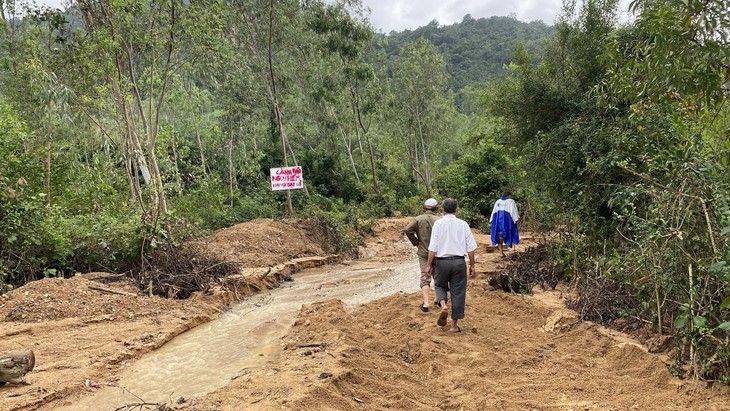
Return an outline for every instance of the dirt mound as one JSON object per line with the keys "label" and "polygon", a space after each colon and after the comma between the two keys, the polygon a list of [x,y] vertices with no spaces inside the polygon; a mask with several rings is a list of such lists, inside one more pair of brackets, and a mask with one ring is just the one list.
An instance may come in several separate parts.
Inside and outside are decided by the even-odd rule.
{"label": "dirt mound", "polygon": [[0,296],[0,353],[32,348],[36,355],[36,368],[25,377],[32,383],[30,390],[11,384],[0,387],[0,410],[37,409],[45,403],[116,384],[118,372],[134,359],[161,346],[174,337],[217,316],[242,297],[265,289],[296,270],[333,262],[334,234],[316,220],[298,221],[255,220],[218,231],[198,242],[227,257],[225,261],[237,261],[242,274],[222,279],[213,286],[209,296],[198,293],[188,300],[143,296],[128,277],[107,273],[90,273],[65,279],[51,278],[35,281]]}
{"label": "dirt mound", "polygon": [[375,258],[379,261],[385,262],[402,261],[404,257],[412,255],[415,248],[407,241],[403,231],[412,218],[406,217],[404,218],[392,218],[380,220],[372,229],[372,238],[359,248],[359,258],[364,259],[370,259]]}
{"label": "dirt mound", "polygon": [[416,307],[417,295],[397,295],[348,311],[340,301],[331,301],[303,307],[297,322],[285,340],[286,350],[276,363],[233,381],[230,385],[207,397],[199,406],[224,410],[247,409],[267,410],[292,409],[352,410],[356,409],[385,410],[389,409],[408,410],[438,409],[443,410],[645,410],[728,409],[730,402],[725,389],[711,390],[673,378],[659,359],[635,345],[621,343],[601,333],[591,323],[574,323],[553,332],[546,332],[543,327],[553,314],[553,308],[544,306],[531,296],[511,295],[472,287],[468,293],[466,314],[461,333],[455,334],[436,326],[437,312],[421,313]]}
{"label": "dirt mound", "polygon": [[83,274],[66,279],[58,278],[49,278],[31,282],[13,292],[0,296],[0,317],[1,321],[20,322],[35,322],[50,321],[76,317],[80,319],[105,315],[124,317],[152,316],[159,315],[162,311],[174,309],[177,305],[174,301],[157,298],[136,298],[136,288],[128,279],[118,278],[112,274],[102,273]]}
{"label": "dirt mound", "polygon": [[314,220],[290,220],[278,221],[270,219],[258,219],[217,230],[207,237],[193,242],[219,255],[227,261],[232,262],[244,268],[265,267],[272,266],[296,258],[325,255],[335,253],[333,235],[329,233]]}

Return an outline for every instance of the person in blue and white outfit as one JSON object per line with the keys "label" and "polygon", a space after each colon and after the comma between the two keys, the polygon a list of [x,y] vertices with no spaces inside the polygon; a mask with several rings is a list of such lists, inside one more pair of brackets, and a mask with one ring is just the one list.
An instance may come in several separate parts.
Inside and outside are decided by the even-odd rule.
{"label": "person in blue and white outfit", "polygon": [[505,192],[495,203],[491,216],[490,222],[491,226],[491,241],[493,246],[498,244],[502,257],[506,256],[503,247],[505,245],[510,248],[519,243],[519,235],[517,223],[520,218],[515,201],[510,198],[511,192]]}

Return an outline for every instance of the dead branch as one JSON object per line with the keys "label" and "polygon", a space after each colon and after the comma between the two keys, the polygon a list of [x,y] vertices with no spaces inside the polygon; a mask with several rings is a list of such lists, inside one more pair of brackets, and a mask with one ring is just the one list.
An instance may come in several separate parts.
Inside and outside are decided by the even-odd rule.
{"label": "dead branch", "polygon": [[297,348],[313,348],[318,347],[322,348],[326,346],[325,345],[324,343],[315,343],[311,344],[305,344],[297,345]]}
{"label": "dead branch", "polygon": [[48,392],[47,391],[46,389],[42,387],[35,387],[37,388],[32,388],[21,392],[11,393],[4,395],[4,398],[8,398],[19,397],[23,395],[34,393],[44,394]]}
{"label": "dead branch", "polygon": [[94,290],[107,293],[121,295],[127,296],[136,297],[139,295],[137,294],[115,290],[110,289],[91,285],[89,285],[88,288]]}

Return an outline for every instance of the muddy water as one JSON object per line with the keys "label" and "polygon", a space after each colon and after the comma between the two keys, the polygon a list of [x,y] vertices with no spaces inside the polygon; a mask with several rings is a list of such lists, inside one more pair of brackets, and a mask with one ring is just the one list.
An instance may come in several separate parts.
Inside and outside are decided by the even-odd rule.
{"label": "muddy water", "polygon": [[163,403],[183,397],[187,400],[213,391],[250,369],[275,360],[280,351],[280,340],[292,325],[301,305],[332,299],[340,299],[351,306],[361,304],[400,292],[410,293],[418,291],[418,261],[413,258],[405,262],[385,264],[376,262],[356,262],[348,266],[327,267],[307,270],[293,275],[294,281],[283,283],[281,287],[246,300],[216,320],[199,326],[177,337],[159,349],[142,358],[121,375],[118,387],[104,388],[68,407],[63,410],[113,410],[128,404]]}

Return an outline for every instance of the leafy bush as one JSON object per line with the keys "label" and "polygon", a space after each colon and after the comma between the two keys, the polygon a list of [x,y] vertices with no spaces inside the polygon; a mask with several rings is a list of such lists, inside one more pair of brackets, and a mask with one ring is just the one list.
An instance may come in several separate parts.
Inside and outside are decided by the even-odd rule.
{"label": "leafy bush", "polygon": [[[371,231],[376,221],[376,217],[364,215],[361,207],[354,205],[345,205],[341,199],[330,200],[318,195],[313,195],[301,213],[302,218],[312,218],[321,227],[328,232],[335,245],[335,251],[352,258],[358,256],[358,249],[367,233]],[[321,205],[327,205],[323,209]]]}
{"label": "leafy bush", "polygon": [[18,285],[33,279],[45,263],[39,253],[39,247],[45,238],[43,222],[45,211],[45,195],[37,189],[42,181],[41,156],[35,149],[30,138],[26,133],[25,126],[19,119],[11,107],[0,101],[0,176],[0,282]]}
{"label": "leafy bush", "polygon": [[263,189],[245,194],[238,190],[234,191],[233,197],[231,197],[229,188],[224,186],[220,180],[210,179],[202,182],[182,195],[171,200],[172,214],[176,217],[200,228],[202,233],[258,218],[271,218],[282,213],[283,208],[276,204],[275,195]]}
{"label": "leafy bush", "polygon": [[143,243],[144,231],[139,213],[135,211],[124,208],[115,213],[110,212],[76,216],[71,218],[59,218],[59,224],[65,229],[74,245],[70,265],[75,271],[83,272],[96,270],[115,271],[126,268],[141,258]]}
{"label": "leafy bush", "polygon": [[476,150],[466,154],[453,163],[445,167],[437,180],[437,185],[442,196],[455,198],[458,202],[462,219],[482,228],[488,222],[495,202],[511,181],[508,177],[509,165],[503,149],[483,141],[477,145]]}

